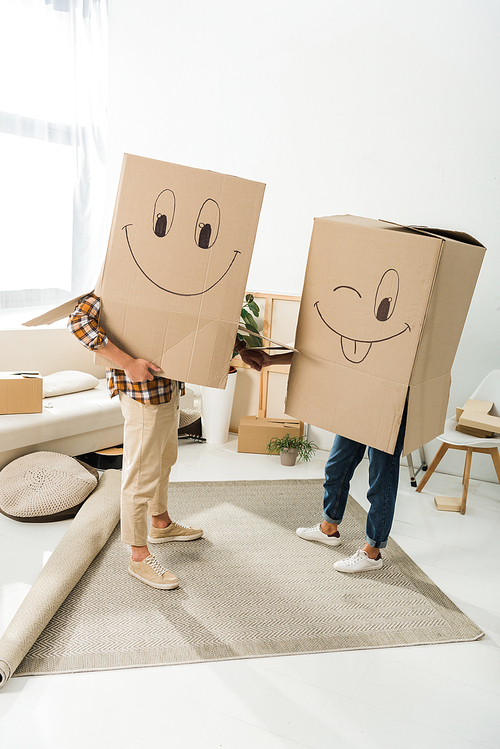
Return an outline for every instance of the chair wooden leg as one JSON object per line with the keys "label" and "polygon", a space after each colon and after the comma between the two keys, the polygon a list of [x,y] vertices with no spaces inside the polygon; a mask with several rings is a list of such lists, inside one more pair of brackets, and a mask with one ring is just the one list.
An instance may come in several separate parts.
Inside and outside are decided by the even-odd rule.
{"label": "chair wooden leg", "polygon": [[500,484],[500,456],[498,448],[491,448],[491,455],[499,482]]}
{"label": "chair wooden leg", "polygon": [[466,506],[468,491],[472,458],[473,451],[473,447],[467,447],[465,465],[463,479],[463,487],[462,502],[460,510],[460,514],[464,515],[466,511]]}
{"label": "chair wooden leg", "polygon": [[442,443],[435,456],[428,468],[424,476],[420,482],[416,489],[417,493],[421,491],[431,476],[446,453],[450,446],[446,443]]}

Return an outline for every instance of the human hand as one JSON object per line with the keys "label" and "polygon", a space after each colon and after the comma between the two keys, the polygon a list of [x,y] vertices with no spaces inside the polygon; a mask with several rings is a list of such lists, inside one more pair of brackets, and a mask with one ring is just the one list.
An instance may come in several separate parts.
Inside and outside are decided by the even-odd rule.
{"label": "human hand", "polygon": [[263,366],[267,366],[264,361],[264,356],[266,356],[263,351],[256,349],[251,349],[245,348],[241,350],[240,349],[239,354],[244,363],[251,367],[253,369],[260,372]]}
{"label": "human hand", "polygon": [[160,372],[161,368],[148,360],[140,359],[131,359],[130,363],[124,368],[126,376],[133,382],[139,382],[152,381],[155,377],[150,370],[156,372]]}

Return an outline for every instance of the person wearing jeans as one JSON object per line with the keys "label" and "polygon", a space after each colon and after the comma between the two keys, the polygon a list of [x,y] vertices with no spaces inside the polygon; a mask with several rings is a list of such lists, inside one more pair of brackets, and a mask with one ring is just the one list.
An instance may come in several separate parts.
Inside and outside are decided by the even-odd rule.
{"label": "person wearing jeans", "polygon": [[[390,454],[368,446],[369,468],[369,489],[367,495],[370,506],[367,516],[365,545],[348,558],[334,563],[335,570],[350,573],[378,569],[383,566],[382,556],[380,550],[386,547],[393,520],[397,495],[399,476],[399,466],[404,440],[406,421],[406,408],[402,420],[394,452]],[[349,493],[350,482],[356,468],[364,457],[366,446],[337,434],[325,467],[323,511],[323,522],[311,528],[297,528],[297,535],[303,539],[322,542],[332,546],[340,545],[341,541],[338,528],[343,518]]]}
{"label": "person wearing jeans", "polygon": [[[406,407],[405,407],[394,452],[390,454],[368,446],[369,468],[369,489],[367,495],[370,505],[367,517],[365,544],[351,556],[334,563],[334,567],[338,572],[351,573],[380,569],[383,565],[381,549],[386,548],[393,520],[399,480],[399,465],[404,441],[406,422]],[[297,535],[305,540],[320,542],[330,546],[336,546],[342,544],[338,528],[343,518],[349,493],[350,482],[356,468],[364,457],[366,446],[337,434],[325,467],[323,511],[323,521],[310,528],[297,528]],[[240,353],[244,362],[259,372],[263,366],[274,364],[291,364],[293,352],[279,355],[269,355],[265,351],[248,349]]]}

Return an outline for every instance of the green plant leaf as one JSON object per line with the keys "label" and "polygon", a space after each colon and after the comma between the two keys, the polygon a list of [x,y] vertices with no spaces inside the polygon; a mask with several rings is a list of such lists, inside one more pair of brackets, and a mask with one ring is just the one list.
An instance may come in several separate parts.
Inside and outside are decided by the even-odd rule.
{"label": "green plant leaf", "polygon": [[253,332],[259,333],[258,325],[253,317],[249,313],[244,310],[243,309],[241,315],[244,321],[246,328]]}
{"label": "green plant leaf", "polygon": [[312,458],[318,446],[313,442],[309,441],[306,436],[292,436],[288,433],[281,437],[276,437],[271,439],[266,448],[269,454],[274,454],[278,452],[286,452],[291,449],[298,449],[298,461],[302,460],[306,462]]}
{"label": "green plant leaf", "polygon": [[261,347],[263,343],[262,339],[259,337],[250,334],[248,335],[244,335],[243,338],[245,342],[249,348]]}
{"label": "green plant leaf", "polygon": [[248,307],[253,314],[257,317],[258,317],[260,313],[260,309],[258,305],[253,301],[249,302]]}
{"label": "green plant leaf", "polygon": [[262,338],[255,336],[249,336],[249,343],[251,348],[260,347],[262,347],[263,343]]}

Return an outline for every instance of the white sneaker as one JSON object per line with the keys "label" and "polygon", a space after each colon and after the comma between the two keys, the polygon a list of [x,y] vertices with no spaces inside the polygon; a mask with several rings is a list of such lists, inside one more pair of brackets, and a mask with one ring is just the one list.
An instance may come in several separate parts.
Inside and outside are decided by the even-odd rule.
{"label": "white sneaker", "polygon": [[332,535],[328,535],[322,532],[321,527],[321,522],[317,525],[310,528],[298,528],[296,531],[297,535],[302,538],[309,541],[317,541],[332,546],[338,546],[341,542],[339,531]]}
{"label": "white sneaker", "polygon": [[370,559],[367,553],[364,550],[360,549],[351,556],[343,560],[340,560],[334,563],[334,568],[338,571],[348,573],[352,573],[380,569],[383,565],[383,561],[379,552],[378,559]]}

